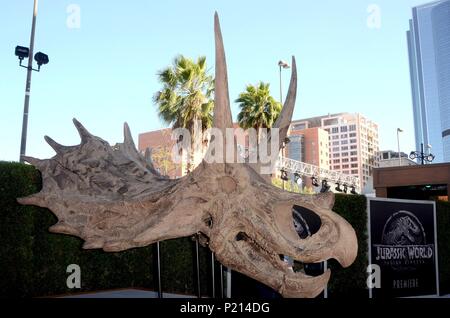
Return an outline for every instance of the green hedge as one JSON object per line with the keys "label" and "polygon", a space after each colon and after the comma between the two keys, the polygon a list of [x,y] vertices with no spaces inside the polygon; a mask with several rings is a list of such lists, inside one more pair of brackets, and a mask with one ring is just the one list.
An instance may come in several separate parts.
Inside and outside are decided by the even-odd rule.
{"label": "green hedge", "polygon": [[[34,167],[17,163],[0,162],[0,297],[31,297],[57,295],[108,289],[137,287],[155,289],[153,270],[153,246],[134,249],[118,253],[108,253],[98,250],[82,250],[82,241],[76,237],[49,233],[47,228],[56,223],[56,218],[48,209],[18,205],[16,198],[26,196],[39,191],[41,187],[41,178],[39,173]],[[367,254],[367,229],[366,198],[362,196],[337,194],[333,210],[349,221],[356,230],[359,247],[357,260],[348,268],[344,269],[335,261],[328,261],[332,272],[329,288],[329,297],[367,297],[366,280]],[[194,251],[194,242],[189,238],[161,242],[161,270],[163,291],[187,294],[195,294],[194,267],[193,259]],[[441,293],[450,293],[450,203],[438,202],[437,206],[440,277]],[[203,295],[211,295],[211,284],[210,253],[206,248],[200,247],[201,286]],[[66,287],[66,267],[71,264],[78,264],[81,268],[82,289],[71,290]]]}
{"label": "green hedge", "polygon": [[[107,253],[100,250],[82,250],[82,239],[69,236],[49,233],[48,228],[58,220],[48,209],[19,205],[15,199],[38,192],[41,187],[40,173],[33,166],[16,163],[0,162],[0,297],[33,297],[66,294],[108,289],[136,287],[155,289],[153,273],[153,246],[130,250],[118,253]],[[188,238],[161,242],[161,270],[163,291],[191,294],[195,294],[193,272],[186,269],[192,267],[194,241]],[[82,288],[71,290],[66,287],[67,276],[66,269],[69,264],[78,264],[81,269],[81,278]],[[203,268],[201,278],[202,294],[208,293],[207,284],[207,261],[210,255],[205,248],[200,248],[200,263]]]}
{"label": "green hedge", "polygon": [[358,254],[354,263],[347,268],[343,269],[337,261],[333,260],[328,261],[328,265],[332,272],[328,289],[329,297],[348,297],[346,296],[368,298],[368,291],[366,287],[366,277],[367,279],[366,269],[368,265],[368,259],[367,255],[368,251],[367,215],[366,211],[367,207],[367,201],[365,196],[361,195],[356,195],[336,194],[335,204],[333,210],[347,220],[355,230],[358,242]]}

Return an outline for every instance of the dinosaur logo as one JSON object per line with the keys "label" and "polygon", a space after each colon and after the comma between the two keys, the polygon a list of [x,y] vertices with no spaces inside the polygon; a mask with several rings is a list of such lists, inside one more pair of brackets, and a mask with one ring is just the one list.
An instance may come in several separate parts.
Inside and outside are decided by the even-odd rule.
{"label": "dinosaur logo", "polygon": [[406,211],[399,211],[391,216],[386,223],[383,230],[382,243],[389,245],[404,245],[425,244],[426,238],[425,232],[423,227],[421,223],[413,213]]}
{"label": "dinosaur logo", "polygon": [[376,249],[376,260],[391,265],[394,270],[398,270],[402,269],[413,270],[419,265],[424,263],[425,261],[433,258],[433,244],[427,244],[426,234],[423,226],[419,219],[412,213],[408,211],[400,210],[389,217],[384,226],[381,239],[381,244],[375,245]]}

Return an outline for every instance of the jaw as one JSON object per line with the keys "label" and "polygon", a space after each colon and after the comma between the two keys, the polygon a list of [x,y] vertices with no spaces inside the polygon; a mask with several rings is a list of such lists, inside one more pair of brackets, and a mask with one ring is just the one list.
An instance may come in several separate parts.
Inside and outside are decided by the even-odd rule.
{"label": "jaw", "polygon": [[294,272],[290,266],[280,259],[280,255],[271,252],[271,249],[263,239],[259,237],[252,237],[242,231],[235,232],[235,237],[230,237],[228,241],[233,243],[227,244],[225,248],[216,252],[217,259],[226,266],[231,267],[235,270],[261,282],[279,292],[283,297],[296,298],[313,298],[320,294],[326,286],[329,280],[331,272],[328,270],[320,276],[309,276],[302,272]]}

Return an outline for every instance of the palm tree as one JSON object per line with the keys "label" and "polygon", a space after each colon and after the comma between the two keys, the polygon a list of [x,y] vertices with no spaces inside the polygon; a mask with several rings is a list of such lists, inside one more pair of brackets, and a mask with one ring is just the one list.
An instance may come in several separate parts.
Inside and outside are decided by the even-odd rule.
{"label": "palm tree", "polygon": [[[202,132],[212,125],[214,101],[213,102],[214,82],[213,77],[208,74],[205,56],[199,57],[196,62],[189,58],[179,55],[173,60],[173,65],[164,69],[157,74],[160,82],[164,87],[154,95],[153,99],[158,108],[158,112],[161,119],[167,124],[171,125],[173,129],[178,128],[187,128],[193,137],[196,121],[201,121]],[[194,154],[193,150],[190,155],[191,160]],[[191,167],[188,162],[188,173]],[[195,141],[191,139],[192,146]]]}
{"label": "palm tree", "polygon": [[277,119],[282,108],[281,104],[274,99],[270,94],[269,84],[261,82],[257,85],[248,85],[245,91],[240,94],[238,99],[234,101],[239,103],[240,111],[238,115],[238,121],[241,128],[245,129],[254,128],[257,133],[257,141],[259,138],[261,128],[271,128]]}

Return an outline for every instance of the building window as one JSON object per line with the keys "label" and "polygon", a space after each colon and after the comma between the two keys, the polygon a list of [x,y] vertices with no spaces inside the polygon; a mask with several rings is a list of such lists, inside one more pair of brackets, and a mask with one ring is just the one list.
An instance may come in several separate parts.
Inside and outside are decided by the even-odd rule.
{"label": "building window", "polygon": [[356,157],[352,157],[351,160],[351,162],[356,162],[357,160],[357,158]]}
{"label": "building window", "polygon": [[339,139],[339,135],[334,135],[333,134],[332,139],[335,140]]}
{"label": "building window", "polygon": [[342,160],[343,164],[345,162],[349,162],[349,159],[347,158],[343,158]]}
{"label": "building window", "polygon": [[339,145],[339,141],[335,141],[331,144],[333,144],[333,146],[335,146]]}
{"label": "building window", "polygon": [[339,153],[335,153],[334,155],[333,153],[333,158],[339,158],[340,156],[340,154]]}
{"label": "building window", "polygon": [[350,125],[349,126],[349,131],[356,131],[356,125],[354,124]]}
{"label": "building window", "polygon": [[356,143],[356,139],[350,139],[350,143]]}
{"label": "building window", "polygon": [[353,138],[351,137],[356,137],[356,133],[351,133],[350,132],[349,137]]}
{"label": "building window", "polygon": [[351,164],[351,168],[357,168],[358,166],[358,164]]}
{"label": "building window", "polygon": [[356,156],[357,155],[357,151],[351,151],[350,154],[352,156]]}
{"label": "building window", "polygon": [[340,163],[340,159],[334,159],[333,162],[335,164],[339,164]]}
{"label": "building window", "polygon": [[348,150],[348,146],[342,146],[341,149],[343,151],[347,151]]}
{"label": "building window", "polygon": [[339,132],[338,127],[333,127],[332,130],[333,135],[334,133],[338,133]]}
{"label": "building window", "polygon": [[341,138],[346,138],[349,136],[346,134],[341,134]]}
{"label": "building window", "polygon": [[357,145],[352,145],[351,144],[350,149],[357,149]]}
{"label": "building window", "polygon": [[343,132],[347,132],[347,126],[341,126],[340,129],[341,134]]}
{"label": "building window", "polygon": [[352,170],[351,173],[354,174],[358,174],[358,170]]}
{"label": "building window", "polygon": [[340,170],[340,166],[336,165],[334,167],[333,165],[333,170]]}
{"label": "building window", "polygon": [[348,152],[343,152],[342,155],[344,157],[348,156]]}
{"label": "building window", "polygon": [[345,165],[344,166],[343,164],[342,169],[348,169],[349,167],[349,165],[347,164]]}
{"label": "building window", "polygon": [[342,140],[341,143],[343,145],[348,144],[348,140]]}

